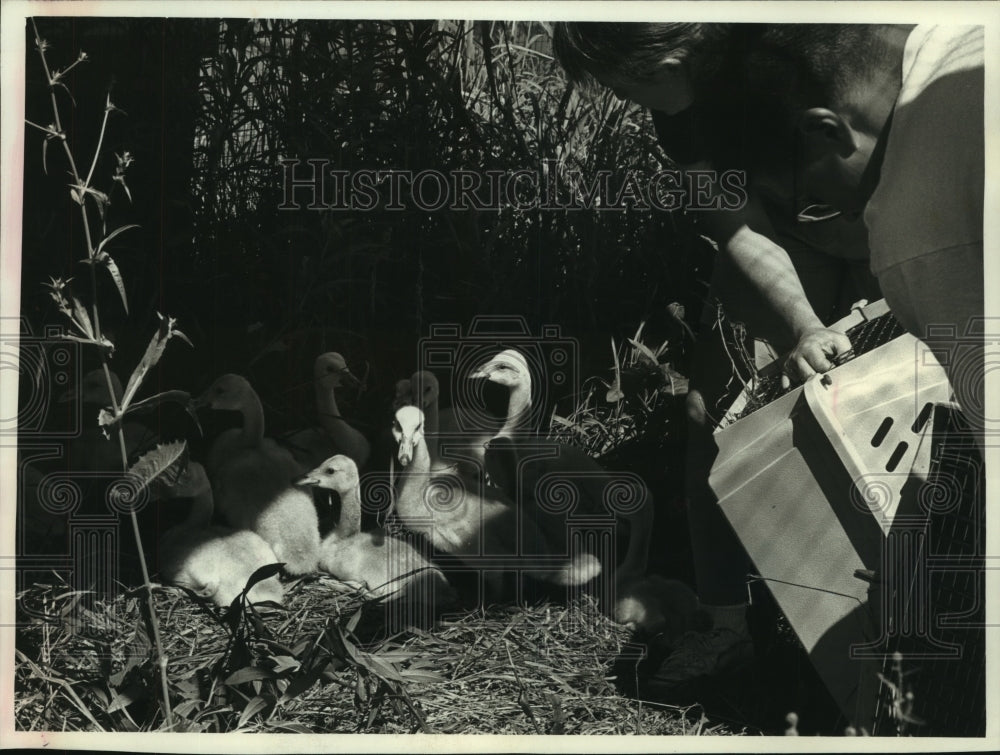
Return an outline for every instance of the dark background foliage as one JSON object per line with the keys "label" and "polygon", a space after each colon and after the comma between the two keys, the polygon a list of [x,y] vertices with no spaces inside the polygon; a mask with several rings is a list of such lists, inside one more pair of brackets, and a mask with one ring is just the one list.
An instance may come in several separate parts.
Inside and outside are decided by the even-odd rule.
{"label": "dark background foliage", "polygon": [[[690,341],[666,308],[672,301],[684,304],[689,324],[696,328],[712,253],[690,218],[680,212],[529,209],[358,211],[283,209],[283,159],[326,159],[335,170],[542,170],[543,159],[590,177],[607,170],[615,193],[627,169],[651,171],[670,163],[657,144],[647,113],[604,92],[582,93],[568,86],[551,54],[548,24],[533,22],[243,20],[239,19],[45,18],[38,23],[52,66],[63,69],[84,49],[90,59],[69,72],[65,82],[74,98],[57,89],[69,142],[88,161],[96,144],[106,93],[127,115],[113,114],[95,175],[111,178],[115,154],[127,150],[136,158],[127,178],[134,202],[114,194],[109,228],[133,222],[142,226],[117,238],[113,251],[124,278],[132,310],[126,319],[109,278],[102,280],[105,328],[118,348],[113,363],[134,365],[161,312],[174,316],[197,348],[176,347],[158,368],[149,389],[181,388],[196,394],[221,372],[245,373],[258,388],[274,435],[312,422],[311,362],[319,352],[337,349],[366,381],[366,392],[345,402],[348,415],[371,430],[388,426],[386,405],[395,381],[417,368],[418,342],[434,323],[455,323],[466,329],[475,315],[519,315],[535,334],[550,323],[579,342],[580,380],[595,374],[611,380],[610,339],[621,343],[645,320],[644,338],[671,344],[664,358],[686,375]],[[30,129],[26,139],[22,311],[35,333],[60,319],[41,284],[51,276],[84,276],[79,214],[68,197],[63,153],[50,148],[42,172],[42,133]],[[680,507],[681,411],[650,427],[641,459],[619,454],[616,462],[645,471],[663,506]],[[52,108],[29,26],[25,115],[44,124]],[[567,414],[576,398],[550,389],[549,404]]]}

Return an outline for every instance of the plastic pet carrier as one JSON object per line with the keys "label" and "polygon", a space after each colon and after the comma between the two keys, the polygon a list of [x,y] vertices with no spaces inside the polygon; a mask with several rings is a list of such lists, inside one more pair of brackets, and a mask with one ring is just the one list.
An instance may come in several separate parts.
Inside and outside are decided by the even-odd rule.
{"label": "plastic pet carrier", "polygon": [[719,452],[709,480],[723,511],[844,714],[855,725],[876,734],[981,735],[985,734],[984,595],[984,488],[982,460],[953,403],[944,371],[926,344],[904,332],[882,301],[857,309],[834,326],[850,337],[854,357],[790,390],[782,390],[778,363],[762,371],[733,403],[715,433]]}

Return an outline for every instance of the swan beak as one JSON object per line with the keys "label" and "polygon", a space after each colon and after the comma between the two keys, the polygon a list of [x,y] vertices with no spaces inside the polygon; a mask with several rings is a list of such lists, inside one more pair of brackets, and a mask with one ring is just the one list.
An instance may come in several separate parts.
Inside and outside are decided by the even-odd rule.
{"label": "swan beak", "polygon": [[398,453],[398,459],[400,464],[404,467],[408,466],[412,462],[413,456],[413,442],[412,437],[404,436],[400,441]]}
{"label": "swan beak", "polygon": [[196,411],[206,407],[209,407],[211,403],[211,399],[208,393],[206,392],[190,400],[189,405],[192,410]]}
{"label": "swan beak", "polygon": [[320,482],[318,478],[312,475],[312,473],[308,473],[293,480],[292,484],[296,486],[317,486]]}
{"label": "swan beak", "polygon": [[344,384],[350,387],[356,387],[360,385],[360,381],[349,369],[345,367],[341,372],[344,382]]}
{"label": "swan beak", "polygon": [[480,366],[469,374],[467,378],[474,379],[490,379],[492,376],[493,360],[487,362]]}

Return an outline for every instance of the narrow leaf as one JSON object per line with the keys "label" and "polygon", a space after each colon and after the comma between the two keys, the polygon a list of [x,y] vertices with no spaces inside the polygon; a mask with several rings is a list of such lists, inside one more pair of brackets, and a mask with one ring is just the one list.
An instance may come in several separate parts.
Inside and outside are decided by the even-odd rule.
{"label": "narrow leaf", "polygon": [[138,684],[132,684],[126,690],[117,692],[107,708],[107,712],[110,713],[123,709],[137,701],[148,697],[148,692],[144,687]]}
{"label": "narrow leaf", "polygon": [[633,339],[628,339],[630,344],[654,366],[658,367],[659,365],[657,358],[650,349],[640,342]]}
{"label": "narrow leaf", "polygon": [[357,626],[360,621],[362,614],[362,610],[358,609],[349,619],[346,625],[346,631],[353,633]]}
{"label": "narrow leaf", "polygon": [[401,676],[407,681],[429,683],[436,683],[444,681],[444,677],[435,672],[411,669],[401,672]]}
{"label": "narrow leaf", "polygon": [[165,317],[161,314],[157,313],[160,323],[157,331],[152,338],[142,359],[133,372],[128,382],[121,404],[122,411],[127,409],[150,369],[157,364],[163,353],[167,343],[174,334],[173,329],[176,319],[171,317]]}
{"label": "narrow leaf", "polygon": [[159,393],[131,404],[123,414],[138,414],[148,412],[154,409],[161,404],[171,402],[180,404],[186,407],[190,402],[191,398],[189,392],[175,389]]}
{"label": "narrow leaf", "polygon": [[309,734],[317,733],[316,732],[304,725],[292,722],[276,722],[271,725],[276,729],[280,729],[296,733]]}
{"label": "narrow leaf", "polygon": [[368,654],[362,654],[367,663],[369,669],[383,678],[383,679],[400,682],[404,681],[398,669],[382,660],[378,655]]}
{"label": "narrow leaf", "polygon": [[102,252],[104,248],[113,238],[127,230],[141,227],[137,224],[131,224],[122,226],[109,233],[99,244],[96,251],[98,253]]}
{"label": "narrow leaf", "polygon": [[254,716],[274,706],[276,701],[274,697],[269,695],[258,695],[249,701],[243,710],[238,721],[237,728],[241,728]]}
{"label": "narrow leaf", "polygon": [[280,699],[280,703],[286,703],[307,692],[319,680],[323,673],[323,668],[317,668],[305,674],[296,677],[292,679],[284,691]]}
{"label": "narrow leaf", "polygon": [[301,667],[301,663],[295,657],[285,655],[270,656],[275,664],[273,670],[276,674],[281,675],[288,671],[295,671]]}
{"label": "narrow leaf", "polygon": [[253,666],[249,666],[238,670],[225,679],[224,683],[228,686],[234,686],[249,682],[275,678],[275,674],[271,670]]}
{"label": "narrow leaf", "polygon": [[89,315],[86,309],[75,295],[71,295],[73,306],[73,320],[87,337],[91,339],[95,339],[95,335]]}
{"label": "narrow leaf", "polygon": [[355,689],[357,702],[364,704],[368,698],[368,690],[363,677],[359,674],[356,679]]}
{"label": "narrow leaf", "polygon": [[106,268],[107,268],[115,283],[120,295],[125,313],[128,314],[128,303],[123,280],[120,272],[114,260],[109,256],[105,256],[103,261]]}
{"label": "narrow leaf", "polygon": [[273,563],[261,567],[254,571],[250,576],[243,591],[244,595],[258,583],[276,575],[280,574],[283,563]]}

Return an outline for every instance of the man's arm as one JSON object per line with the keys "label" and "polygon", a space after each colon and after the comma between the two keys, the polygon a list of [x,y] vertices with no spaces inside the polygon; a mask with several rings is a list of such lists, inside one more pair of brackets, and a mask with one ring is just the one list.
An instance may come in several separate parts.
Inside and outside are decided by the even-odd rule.
{"label": "man's arm", "polygon": [[769,238],[775,232],[760,206],[752,200],[742,211],[714,211],[709,218],[709,228],[722,253],[726,254],[774,311],[788,326],[797,344],[787,357],[783,382],[786,387],[793,381],[803,380],[816,373],[826,372],[835,366],[831,358],[849,351],[852,345],[846,335],[826,328],[817,316],[809,302],[788,253]]}

